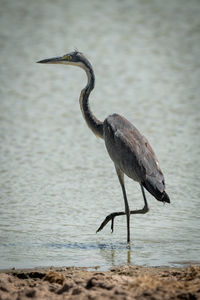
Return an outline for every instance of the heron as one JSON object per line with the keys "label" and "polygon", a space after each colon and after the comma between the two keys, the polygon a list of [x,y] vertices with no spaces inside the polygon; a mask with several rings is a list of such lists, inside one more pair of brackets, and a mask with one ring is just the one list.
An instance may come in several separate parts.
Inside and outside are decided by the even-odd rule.
{"label": "heron", "polygon": [[[149,210],[145,193],[145,189],[159,201],[170,203],[170,199],[165,190],[165,181],[157,158],[150,144],[144,135],[143,136],[136,127],[124,117],[115,113],[107,117],[104,121],[100,121],[92,112],[89,105],[89,97],[91,92],[94,88],[95,82],[95,77],[92,65],[83,53],[76,50],[63,55],[63,56],[50,58],[38,61],[38,63],[47,64],[60,64],[77,66],[81,68],[86,72],[87,78],[87,84],[81,91],[79,101],[82,114],[88,126],[96,136],[104,140],[107,151],[114,164],[122,191],[124,201],[125,209],[124,211],[114,212],[108,215],[100,225],[96,232],[101,231],[110,220],[111,222],[111,230],[113,233],[114,225],[114,220],[116,216],[126,215],[127,231],[127,245],[130,245],[130,215],[135,214],[146,214]],[[144,201],[144,206],[142,209],[130,210],[126,193],[124,178],[124,174],[135,181],[139,183]]]}

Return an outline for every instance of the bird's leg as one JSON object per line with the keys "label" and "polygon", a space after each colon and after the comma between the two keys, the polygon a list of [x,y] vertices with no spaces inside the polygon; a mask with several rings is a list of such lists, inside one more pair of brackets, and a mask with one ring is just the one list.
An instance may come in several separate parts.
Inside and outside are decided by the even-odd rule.
{"label": "bird's leg", "polygon": [[144,188],[142,184],[140,184],[141,188],[144,201],[144,206],[142,210],[140,211],[144,211],[141,213],[147,213],[149,210],[148,204],[146,198]]}
{"label": "bird's leg", "polygon": [[111,219],[111,230],[113,233],[114,225],[114,218],[117,216],[124,215],[127,213],[123,212],[116,212],[109,214],[104,220],[99,227],[96,232],[96,233],[102,230],[107,224]]}
{"label": "bird's leg", "polygon": [[[123,194],[125,207],[125,211],[127,222],[127,244],[131,243],[130,242],[130,211],[126,194],[126,192],[124,184],[124,174],[115,164],[115,167],[118,177],[120,184],[121,185]],[[111,227],[112,232],[113,230],[114,222],[114,218],[112,218]]]}
{"label": "bird's leg", "polygon": [[[96,232],[98,232],[102,230],[107,224],[110,220],[111,222],[111,229],[113,233],[114,227],[114,218],[117,216],[124,215],[127,213],[123,212],[115,212],[110,214],[104,219],[104,220]],[[141,184],[141,188],[144,200],[144,207],[142,209],[136,210],[132,210],[130,211],[130,215],[133,214],[144,214],[148,212],[149,210],[149,209],[146,198],[143,186]]]}

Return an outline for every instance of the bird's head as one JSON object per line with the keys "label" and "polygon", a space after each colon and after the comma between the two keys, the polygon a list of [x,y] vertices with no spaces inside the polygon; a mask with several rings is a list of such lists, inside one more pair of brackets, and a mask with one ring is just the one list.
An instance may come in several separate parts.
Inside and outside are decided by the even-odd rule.
{"label": "bird's head", "polygon": [[38,61],[38,63],[56,64],[60,64],[71,65],[78,66],[82,68],[87,65],[90,64],[89,62],[81,52],[77,51],[74,51],[59,57],[55,57]]}

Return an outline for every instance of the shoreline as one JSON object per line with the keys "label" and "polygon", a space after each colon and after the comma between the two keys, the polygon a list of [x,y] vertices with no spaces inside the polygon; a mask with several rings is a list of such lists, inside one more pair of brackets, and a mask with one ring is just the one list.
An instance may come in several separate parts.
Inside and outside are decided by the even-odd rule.
{"label": "shoreline", "polygon": [[99,300],[108,299],[150,299],[200,299],[200,265],[192,265],[185,267],[155,267],[133,266],[124,266],[114,267],[107,271],[100,271],[88,268],[68,267],[60,267],[21,269],[16,269],[0,270],[0,300],[9,300],[42,299],[69,299],[76,300],[95,299]]}

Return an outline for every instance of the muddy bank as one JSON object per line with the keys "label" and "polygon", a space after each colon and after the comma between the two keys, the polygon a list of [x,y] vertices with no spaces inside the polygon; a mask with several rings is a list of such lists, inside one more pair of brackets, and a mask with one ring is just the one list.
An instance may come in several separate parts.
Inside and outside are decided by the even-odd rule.
{"label": "muddy bank", "polygon": [[43,299],[68,299],[72,300],[85,299],[121,299],[200,299],[200,266],[192,266],[185,268],[141,267],[134,266],[117,267],[105,272],[97,271],[89,271],[83,268],[40,268],[25,270],[8,270],[0,272],[0,300]]}

